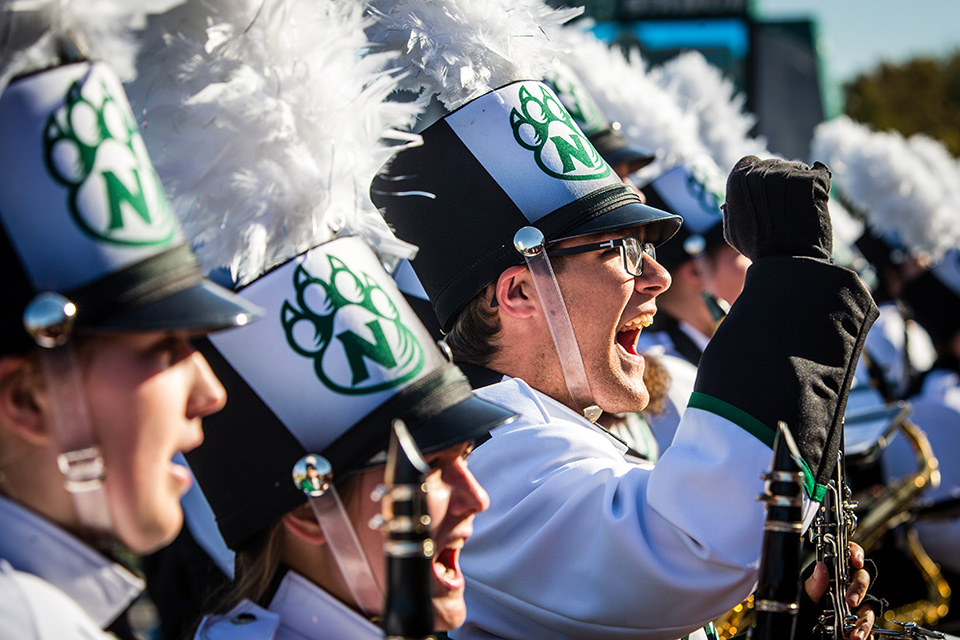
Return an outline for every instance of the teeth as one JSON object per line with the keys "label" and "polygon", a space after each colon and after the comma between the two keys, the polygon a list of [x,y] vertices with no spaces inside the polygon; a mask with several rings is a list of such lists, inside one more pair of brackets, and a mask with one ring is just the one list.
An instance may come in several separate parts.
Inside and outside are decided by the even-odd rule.
{"label": "teeth", "polygon": [[653,314],[643,314],[625,324],[621,331],[627,331],[650,326],[653,322]]}

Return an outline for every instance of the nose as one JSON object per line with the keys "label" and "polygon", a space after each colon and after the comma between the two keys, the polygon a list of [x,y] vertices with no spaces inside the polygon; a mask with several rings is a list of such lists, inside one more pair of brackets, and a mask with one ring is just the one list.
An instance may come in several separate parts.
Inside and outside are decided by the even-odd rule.
{"label": "nose", "polygon": [[226,404],[226,391],[201,353],[195,351],[190,355],[195,371],[195,378],[187,406],[187,418],[204,417],[220,411]]}
{"label": "nose", "polygon": [[457,515],[467,516],[482,512],[489,508],[490,503],[488,494],[470,471],[464,458],[457,461],[454,473],[450,474],[451,497],[449,511]]}
{"label": "nose", "polygon": [[644,262],[641,275],[634,279],[635,289],[639,292],[654,296],[658,295],[669,288],[672,282],[671,276],[664,266],[648,255],[644,254],[642,258]]}

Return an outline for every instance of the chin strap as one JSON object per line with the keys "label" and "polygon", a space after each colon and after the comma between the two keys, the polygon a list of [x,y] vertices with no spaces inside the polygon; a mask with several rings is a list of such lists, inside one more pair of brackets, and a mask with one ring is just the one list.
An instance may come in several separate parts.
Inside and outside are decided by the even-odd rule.
{"label": "chin strap", "polygon": [[53,427],[61,452],[56,459],[64,480],[64,486],[72,494],[80,526],[93,533],[106,534],[113,532],[104,483],[106,467],[89,417],[80,365],[69,339],[72,332],[76,313],[76,306],[62,295],[54,293],[40,293],[28,304],[24,313],[24,326],[40,348],[41,362],[51,407]]}
{"label": "chin strap", "polygon": [[[332,466],[326,458],[316,454],[310,454],[300,459],[294,467],[293,478],[295,485],[304,492],[345,582],[358,608],[364,616],[371,618],[379,614],[383,606],[383,595],[374,578],[369,563],[333,482]],[[310,466],[316,468],[318,476],[311,485],[306,469]]]}
{"label": "chin strap", "polygon": [[577,409],[591,422],[595,422],[603,412],[594,402],[589,386],[577,340],[557,281],[544,245],[544,236],[538,228],[528,226],[521,229],[514,235],[514,246],[523,257],[532,276],[560,362],[568,392]]}

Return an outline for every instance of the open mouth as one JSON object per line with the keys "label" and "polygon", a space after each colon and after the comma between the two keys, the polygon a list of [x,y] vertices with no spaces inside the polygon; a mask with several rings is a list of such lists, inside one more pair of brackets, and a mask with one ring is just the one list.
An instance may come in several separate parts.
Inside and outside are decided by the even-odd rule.
{"label": "open mouth", "polygon": [[459,557],[464,541],[460,541],[449,544],[435,554],[432,564],[435,576],[440,583],[447,589],[458,589],[464,586],[464,579],[459,566]]}
{"label": "open mouth", "polygon": [[637,341],[643,328],[652,325],[654,314],[648,313],[639,316],[627,323],[617,331],[616,338],[617,342],[628,354],[635,355],[639,355],[636,350]]}

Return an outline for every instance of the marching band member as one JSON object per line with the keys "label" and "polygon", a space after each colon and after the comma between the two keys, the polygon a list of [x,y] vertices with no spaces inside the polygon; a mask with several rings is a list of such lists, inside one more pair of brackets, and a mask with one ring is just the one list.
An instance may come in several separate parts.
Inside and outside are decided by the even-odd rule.
{"label": "marching band member", "polygon": [[[675,232],[678,218],[641,204],[571,126],[536,137],[537,126],[561,126],[565,117],[547,88],[534,82],[518,82],[471,101],[422,132],[424,145],[401,152],[374,183],[371,193],[400,238],[422,246],[413,265],[431,299],[455,356],[505,374],[504,381],[477,393],[521,413],[521,420],[497,430],[471,456],[471,466],[491,495],[492,508],[477,518],[476,530],[463,555],[469,617],[456,637],[682,637],[743,599],[753,587],[762,521],[754,479],[769,462],[770,425],[782,417],[797,430],[812,476],[808,489],[813,497],[828,473],[848,384],[847,374],[876,310],[856,276],[829,263],[829,218],[825,209],[829,175],[825,168],[745,159],[731,178],[734,196],[729,208],[736,246],[756,262],[740,299],[704,355],[696,392],[672,446],[652,470],[624,459],[622,446],[584,417],[593,405],[608,411],[641,410],[646,402],[642,359],[633,349],[637,335],[656,311],[656,298],[670,282],[651,249]],[[556,275],[545,279],[531,271],[513,245],[516,232],[535,224],[549,240],[544,251]],[[788,210],[761,206],[766,194],[786,191],[796,200],[776,200]],[[573,350],[556,351],[552,334],[573,333]],[[801,295],[785,295],[785,278],[808,281]],[[759,238],[755,215],[773,226]],[[559,289],[562,308],[546,296]],[[769,388],[791,389],[771,398]],[[402,195],[430,192],[430,199]],[[536,114],[554,114],[543,124]]]}
{"label": "marching band member", "polygon": [[[411,247],[392,236],[368,197],[368,184],[375,170],[391,156],[390,138],[405,138],[395,128],[411,119],[417,108],[384,101],[397,82],[378,71],[383,56],[361,57],[368,47],[360,5],[344,0],[300,0],[265,6],[258,2],[190,2],[156,19],[146,37],[157,43],[151,63],[142,67],[133,92],[145,110],[147,144],[156,146],[158,170],[174,185],[171,192],[209,268],[230,267],[241,297],[266,309],[263,322],[200,344],[233,399],[218,418],[232,433],[210,437],[187,457],[227,546],[236,551],[234,582],[196,629],[197,638],[379,638],[386,605],[425,592],[428,600],[420,628],[446,630],[460,625],[465,615],[459,553],[471,533],[473,516],[487,507],[488,498],[465,464],[472,440],[513,419],[513,413],[474,396],[466,379],[442,354],[380,263],[412,256]],[[387,445],[394,420],[402,420],[426,461],[426,520],[431,538],[411,553],[430,564],[422,583],[387,580],[384,561],[385,541],[404,521],[370,528],[383,507],[373,491],[384,482]],[[195,163],[205,167],[203,180],[191,174]],[[174,33],[175,49],[161,46]],[[224,178],[207,185],[211,175]]]}
{"label": "marching band member", "polygon": [[[170,461],[176,453],[193,449],[202,442],[201,420],[225,406],[225,391],[191,340],[210,331],[243,325],[260,315],[257,307],[202,278],[200,266],[187,244],[144,148],[135,119],[116,73],[103,62],[75,61],[65,54],[4,60],[4,72],[42,59],[49,65],[19,67],[20,75],[0,89],[0,157],[4,158],[0,189],[0,262],[5,273],[4,302],[0,316],[0,610],[0,636],[7,638],[97,638],[132,637],[124,613],[143,588],[143,581],[110,557],[118,543],[136,554],[149,553],[173,540],[184,522],[179,501],[192,482],[187,469]],[[38,42],[67,53],[71,47],[64,34],[51,29]],[[78,16],[61,6],[53,24],[68,24]],[[2,31],[8,35],[17,17],[13,9],[3,14]]]}

